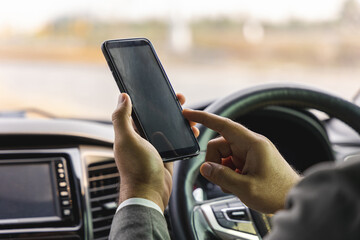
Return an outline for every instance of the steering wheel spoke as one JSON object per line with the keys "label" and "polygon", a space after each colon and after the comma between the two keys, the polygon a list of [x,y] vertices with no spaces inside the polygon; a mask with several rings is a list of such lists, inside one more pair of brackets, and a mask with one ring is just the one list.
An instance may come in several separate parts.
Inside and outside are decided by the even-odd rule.
{"label": "steering wheel spoke", "polygon": [[254,240],[258,240],[262,238],[260,238],[252,219],[251,213],[248,208],[236,197],[230,197],[225,198],[219,198],[204,202],[205,203],[200,204],[200,208],[208,224],[215,234],[222,239],[233,239]]}

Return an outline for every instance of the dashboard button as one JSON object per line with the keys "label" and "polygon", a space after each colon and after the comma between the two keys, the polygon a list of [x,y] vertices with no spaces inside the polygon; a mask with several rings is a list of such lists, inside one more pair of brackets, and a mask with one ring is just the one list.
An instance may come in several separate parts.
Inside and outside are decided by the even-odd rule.
{"label": "dashboard button", "polygon": [[70,194],[66,191],[61,191],[60,194],[60,196],[64,197],[69,195]]}
{"label": "dashboard button", "polygon": [[63,164],[62,163],[58,163],[57,166],[59,168],[63,168]]}
{"label": "dashboard button", "polygon": [[70,216],[71,212],[70,209],[64,209],[63,212],[64,216]]}
{"label": "dashboard button", "polygon": [[58,171],[58,173],[64,173],[64,169],[60,168],[56,171]]}
{"label": "dashboard button", "polygon": [[63,206],[67,206],[71,204],[70,203],[69,200],[63,200],[62,203]]}
{"label": "dashboard button", "polygon": [[63,181],[62,181],[60,182],[59,183],[59,187],[66,187],[67,185],[67,183]]}
{"label": "dashboard button", "polygon": [[65,175],[62,173],[60,173],[59,176],[59,178],[65,178]]}

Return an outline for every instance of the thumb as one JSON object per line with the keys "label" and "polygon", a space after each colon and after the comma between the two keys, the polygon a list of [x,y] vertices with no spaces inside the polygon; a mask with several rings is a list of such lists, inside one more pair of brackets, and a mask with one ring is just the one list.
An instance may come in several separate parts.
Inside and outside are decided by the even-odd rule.
{"label": "thumb", "polygon": [[132,105],[130,97],[126,93],[122,93],[119,97],[118,102],[118,104],[115,110],[112,115],[112,121],[114,126],[115,132],[115,134],[118,134],[121,130],[121,134],[130,133],[133,131],[132,123],[131,119]]}
{"label": "thumb", "polygon": [[240,174],[236,172],[230,168],[223,165],[211,162],[206,162],[204,163],[203,163],[200,169],[200,173],[206,178],[210,181],[219,186],[223,189],[225,189],[233,193],[241,191],[242,187],[244,189],[247,187],[248,183],[248,176]]}

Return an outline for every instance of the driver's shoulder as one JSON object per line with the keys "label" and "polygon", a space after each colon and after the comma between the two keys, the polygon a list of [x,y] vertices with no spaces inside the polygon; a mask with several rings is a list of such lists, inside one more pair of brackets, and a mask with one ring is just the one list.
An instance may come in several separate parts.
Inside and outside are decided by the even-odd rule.
{"label": "driver's shoulder", "polygon": [[273,219],[274,233],[269,235],[269,239],[359,239],[359,233],[358,229],[360,222],[357,209],[360,209],[360,201],[358,201],[360,194],[360,160],[355,160],[339,164],[321,164],[312,168],[305,173],[306,176],[289,192],[286,204],[286,209],[277,213]]}
{"label": "driver's shoulder", "polygon": [[324,162],[316,165],[305,171],[303,180],[297,186],[308,185],[308,184],[315,185],[329,185],[329,188],[340,188],[338,189],[355,188],[360,192],[360,155],[352,158],[348,160],[340,162]]}

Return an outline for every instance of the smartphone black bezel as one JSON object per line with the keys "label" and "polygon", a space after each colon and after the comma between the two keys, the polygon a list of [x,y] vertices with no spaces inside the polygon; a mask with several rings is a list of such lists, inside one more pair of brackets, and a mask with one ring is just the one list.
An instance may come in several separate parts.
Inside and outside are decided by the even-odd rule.
{"label": "smartphone black bezel", "polygon": [[[124,47],[141,46],[149,46],[155,58],[157,63],[161,70],[165,80],[175,100],[177,105],[180,112],[182,112],[182,107],[177,98],[172,86],[162,65],[159,59],[153,46],[149,40],[145,38],[132,38],[128,39],[120,39],[108,40],[103,43],[101,47],[103,53],[110,69],[117,84],[121,92],[128,92],[119,72],[115,65],[110,53],[109,49],[114,48]],[[195,156],[199,154],[200,148],[198,143],[195,137],[192,132],[191,128],[187,120],[184,117],[184,121],[186,125],[188,130],[192,136],[194,145],[190,147],[160,152],[159,153],[163,160],[165,162],[183,159],[187,159]],[[146,134],[139,118],[136,110],[133,106],[132,117],[137,128],[141,136],[148,140],[149,139]]]}

